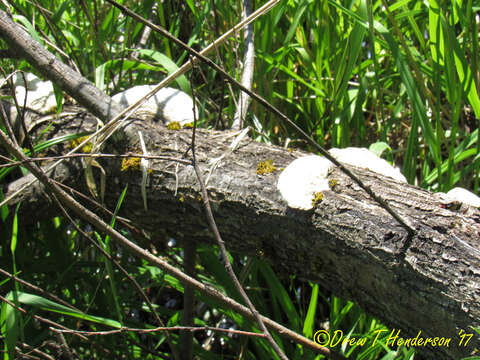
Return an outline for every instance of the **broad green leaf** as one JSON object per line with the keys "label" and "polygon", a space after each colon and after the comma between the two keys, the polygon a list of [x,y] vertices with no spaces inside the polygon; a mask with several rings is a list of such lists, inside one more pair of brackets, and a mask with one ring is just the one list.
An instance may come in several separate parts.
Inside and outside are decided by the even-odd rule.
{"label": "broad green leaf", "polygon": [[[164,67],[167,71],[169,75],[176,71],[178,67],[171,59],[162,53],[158,51],[142,49],[138,52],[143,56],[148,57],[156,61]],[[187,94],[191,94],[190,84],[185,75],[181,75],[175,79],[181,90],[187,93]]]}
{"label": "broad green leaf", "polygon": [[387,151],[391,151],[392,150],[390,146],[387,143],[383,142],[377,142],[370,145],[369,150],[374,153],[378,156],[381,157],[384,151],[389,150]]}

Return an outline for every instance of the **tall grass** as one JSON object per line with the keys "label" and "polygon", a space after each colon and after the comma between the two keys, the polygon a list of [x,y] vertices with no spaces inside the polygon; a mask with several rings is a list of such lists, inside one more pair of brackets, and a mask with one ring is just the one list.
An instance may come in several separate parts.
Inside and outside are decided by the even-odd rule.
{"label": "tall grass", "polygon": [[[253,89],[281,110],[325,147],[371,146],[385,150],[384,156],[399,167],[410,182],[434,191],[446,191],[455,186],[462,186],[478,193],[480,164],[478,130],[480,116],[478,22],[479,1],[434,1],[402,0],[390,4],[384,1],[285,0],[254,23],[256,60]],[[187,52],[157,35],[152,35],[143,48],[136,48],[144,28],[103,1],[11,0],[15,20],[25,25],[29,32],[52,52],[111,94],[138,84],[156,83],[187,60]],[[20,273],[23,277],[64,298],[87,313],[98,314],[97,322],[111,324],[115,319],[137,327],[149,327],[153,319],[133,289],[123,285],[119,275],[98,255],[80,242],[81,236],[62,218],[27,228],[18,223],[18,235],[10,236],[11,223],[1,229],[1,249],[8,248],[10,239],[19,239],[12,259],[4,249],[1,255],[1,267]],[[369,337],[383,326],[350,302],[336,298],[317,285],[302,283],[295,279],[279,280],[270,267],[260,260],[235,258],[234,265],[238,274],[244,270],[244,284],[259,311],[310,337],[323,326],[332,332],[339,329],[350,336]],[[143,17],[151,18],[154,1],[159,10],[151,19],[196,49],[201,49],[240,20],[240,1],[145,0],[122,2]],[[232,123],[237,90],[228,87],[209,67],[201,66],[177,80],[175,86],[195,94],[201,103],[201,125],[205,127]],[[121,261],[145,289],[156,297],[159,313],[173,325],[178,324],[181,313],[177,291],[183,292],[183,286],[176,280],[140,261],[123,256]],[[101,347],[86,348],[77,338],[71,338],[69,343],[86,357],[111,358],[124,355],[130,358],[159,358],[168,352],[163,335],[147,336],[131,333],[115,346],[104,337],[95,340]],[[194,350],[203,359],[223,358],[242,352],[245,358],[276,358],[266,342],[238,337],[212,336],[212,339],[197,339],[198,344],[208,342],[210,351],[197,344]],[[282,145],[306,147],[294,132],[259,105],[253,103],[247,118],[259,140]],[[211,298],[198,297],[204,309],[196,319],[196,325],[212,324],[253,330],[256,326],[232,311],[220,308]],[[237,297],[214,248],[199,248],[199,277],[220,287],[233,297]],[[380,340],[378,348],[344,347],[338,350],[350,358],[365,359],[395,358],[412,359],[413,351],[404,349],[391,349]],[[241,34],[224,45],[212,57],[229,72],[239,78],[243,48]],[[291,358],[314,359],[319,357],[297,345],[276,338]],[[49,333],[37,330],[31,316],[26,316],[25,331],[36,345],[49,338]],[[33,71],[25,61],[3,61],[1,66]],[[79,313],[56,317],[70,327],[76,327]],[[3,288],[13,290],[26,305],[32,304],[32,299],[7,283],[2,283]],[[165,250],[181,264],[181,248],[174,246]],[[105,239],[105,245],[111,254],[122,253]],[[87,232],[93,233],[87,224],[80,224]],[[2,311],[3,320],[13,312]],[[193,79],[194,89],[190,89],[189,76]],[[47,309],[60,307],[48,303]],[[172,334],[173,341],[178,342],[177,334]],[[157,350],[148,353],[144,347]]]}

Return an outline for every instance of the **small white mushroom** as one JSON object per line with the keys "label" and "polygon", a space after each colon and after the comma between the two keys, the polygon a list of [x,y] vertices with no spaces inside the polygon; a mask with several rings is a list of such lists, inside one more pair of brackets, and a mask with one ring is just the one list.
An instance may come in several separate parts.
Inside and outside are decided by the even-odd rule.
{"label": "small white mushroom", "polygon": [[[141,105],[139,109],[135,112],[135,116],[142,118],[156,118],[160,119],[166,124],[173,122],[178,122],[183,125],[194,121],[193,102],[189,95],[177,89],[167,87],[161,89],[154,95]],[[113,96],[112,99],[125,107],[131,106],[147,94],[153,90],[156,86],[152,85],[140,85],[133,87]]]}
{"label": "small white mushroom", "polygon": [[397,181],[407,183],[406,178],[402,175],[398,169],[393,167],[385,160],[377,156],[377,155],[365,148],[348,147],[343,149],[333,148],[329,150],[329,153],[337,160],[342,163],[363,168],[397,180]]}

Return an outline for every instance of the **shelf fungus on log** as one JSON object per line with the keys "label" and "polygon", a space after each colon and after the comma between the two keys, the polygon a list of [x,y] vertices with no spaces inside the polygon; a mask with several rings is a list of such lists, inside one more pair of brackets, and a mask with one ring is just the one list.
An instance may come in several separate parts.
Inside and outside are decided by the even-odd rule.
{"label": "shelf fungus on log", "polygon": [[[317,202],[318,194],[322,192],[330,189],[329,183],[327,177],[330,170],[334,165],[330,161],[323,157],[315,155],[309,155],[295,160],[287,166],[280,176],[277,184],[277,188],[287,203],[289,207],[302,210],[311,210]],[[382,175],[390,177],[400,182],[407,183],[405,177],[401,174],[399,170],[390,165],[387,161],[365,148],[358,148],[350,147],[343,149],[332,148],[329,152],[332,156],[339,161],[345,164],[355,166],[376,172]]]}

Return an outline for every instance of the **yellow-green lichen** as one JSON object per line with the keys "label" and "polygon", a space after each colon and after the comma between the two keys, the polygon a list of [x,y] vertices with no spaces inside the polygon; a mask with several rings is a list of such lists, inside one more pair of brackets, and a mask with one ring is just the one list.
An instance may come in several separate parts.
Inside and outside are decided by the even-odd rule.
{"label": "yellow-green lichen", "polygon": [[332,189],[338,184],[338,180],[334,179],[330,179],[328,182],[329,188]]}
{"label": "yellow-green lichen", "polygon": [[191,122],[183,124],[183,128],[193,128],[194,126],[194,122]]}
{"label": "yellow-green lichen", "polygon": [[174,121],[167,124],[167,129],[171,130],[175,130],[176,131],[181,129],[181,125],[178,121]]}
{"label": "yellow-green lichen", "polygon": [[313,195],[312,204],[313,208],[319,202],[321,202],[323,200],[324,194],[321,192],[315,192]]}
{"label": "yellow-green lichen", "polygon": [[121,171],[133,170],[133,171],[141,169],[140,168],[141,159],[138,157],[127,157],[129,158],[124,158],[122,161]]}
{"label": "yellow-green lichen", "polygon": [[[80,137],[71,141],[70,146],[73,150],[75,148],[88,138],[88,136],[84,136]],[[81,151],[84,153],[90,153],[92,149],[92,144],[90,141],[88,142],[82,146]]]}
{"label": "yellow-green lichen", "polygon": [[261,162],[260,161],[257,165],[257,169],[256,173],[259,175],[264,175],[269,174],[277,170],[273,163],[273,160],[269,159],[266,160]]}

